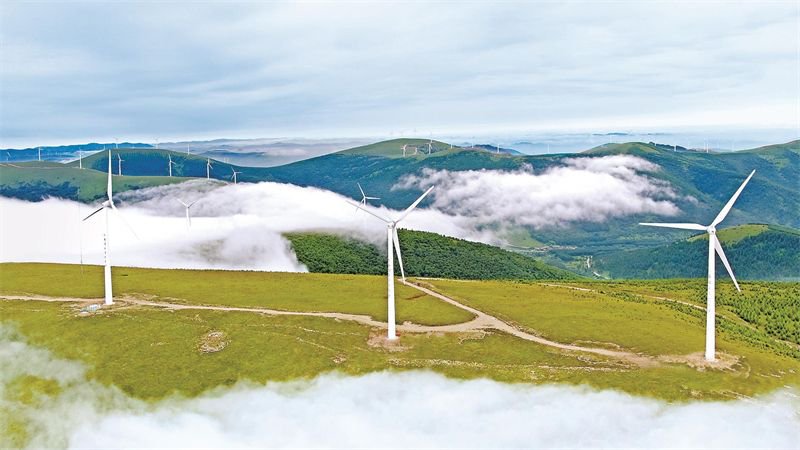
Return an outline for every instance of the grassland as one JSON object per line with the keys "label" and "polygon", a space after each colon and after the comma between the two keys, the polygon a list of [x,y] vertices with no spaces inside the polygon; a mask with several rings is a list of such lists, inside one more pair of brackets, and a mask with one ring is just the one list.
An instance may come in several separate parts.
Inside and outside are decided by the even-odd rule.
{"label": "grassland", "polygon": [[[144,296],[178,303],[246,307],[258,307],[290,311],[313,312],[335,312],[366,315],[385,323],[387,316],[385,276],[365,276],[260,272],[177,270],[166,270],[131,268],[116,268],[112,271],[115,296]],[[52,264],[2,264],[0,271],[0,292],[7,294],[32,294],[84,298],[99,298],[103,296],[103,282],[102,267]],[[396,317],[398,324],[407,321],[423,325],[439,325],[464,322],[474,317],[469,313],[399,284],[396,287]],[[40,273],[47,273],[48,285],[41,286]]]}
{"label": "grassland", "polygon": [[[382,344],[383,331],[359,323],[316,317],[272,316],[254,313],[201,310],[169,310],[131,305],[80,316],[80,303],[4,300],[0,302],[2,325],[14,327],[33,345],[49,348],[57,357],[80,361],[88,367],[88,378],[119,387],[131,396],[153,400],[176,394],[192,396],[218,386],[229,386],[242,379],[257,382],[306,378],[334,370],[351,375],[381,370],[429,369],[457,378],[485,377],[509,382],[581,384],[670,400],[734,398],[759,394],[787,385],[800,385],[800,357],[790,357],[742,338],[736,329],[720,327],[719,350],[739,358],[731,368],[699,370],[681,362],[642,367],[602,356],[558,350],[495,331],[460,333],[405,333],[394,347]],[[596,347],[621,348],[655,356],[697,353],[703,349],[703,314],[671,308],[666,302],[640,297],[652,287],[632,287],[640,294],[581,291],[535,283],[417,280],[434,286],[438,291],[530,331],[561,342]],[[383,316],[385,277],[367,276],[115,269],[115,287],[118,295],[143,296],[189,304],[253,305],[302,311],[329,310]],[[102,281],[98,268],[84,267],[83,279],[77,266],[19,264],[4,264],[0,266],[0,295],[33,294],[53,296],[100,297]],[[469,319],[470,315],[430,298],[398,285],[400,319],[424,323],[454,323]],[[227,346],[216,352],[203,352],[200,347],[210,332],[221,332]],[[783,283],[767,283],[777,293],[786,289]],[[593,289],[604,288],[603,283],[585,283]],[[28,380],[35,385],[48,386],[43,380]]]}

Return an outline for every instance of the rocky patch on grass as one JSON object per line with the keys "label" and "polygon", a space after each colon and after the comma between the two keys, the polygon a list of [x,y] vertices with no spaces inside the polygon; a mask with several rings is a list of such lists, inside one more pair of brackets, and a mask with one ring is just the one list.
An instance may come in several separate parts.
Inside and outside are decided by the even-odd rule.
{"label": "rocky patch on grass", "polygon": [[200,338],[198,345],[198,350],[202,353],[213,353],[221,351],[228,345],[229,341],[226,334],[221,331],[211,331]]}

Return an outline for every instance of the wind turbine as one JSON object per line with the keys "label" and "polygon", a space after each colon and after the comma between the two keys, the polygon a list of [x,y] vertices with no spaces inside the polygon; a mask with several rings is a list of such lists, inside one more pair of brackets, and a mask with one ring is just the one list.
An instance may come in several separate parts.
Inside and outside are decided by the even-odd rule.
{"label": "wind turbine", "polygon": [[236,183],[237,185],[237,174],[241,174],[243,172],[237,171],[236,171],[232,168],[231,167],[232,173],[232,179],[235,185]]}
{"label": "wind turbine", "polygon": [[377,200],[381,198],[367,196],[364,191],[359,182],[357,184],[362,195],[362,200],[361,198],[360,204],[364,207],[366,207],[368,199],[369,200]]}
{"label": "wind turbine", "polygon": [[171,156],[172,155],[168,155],[168,161],[169,177],[172,177],[173,175],[172,170],[172,166],[177,163],[172,161]]}
{"label": "wind turbine", "polygon": [[82,149],[79,149],[79,169],[82,169]]}
{"label": "wind turbine", "polygon": [[191,206],[195,204],[199,199],[187,204],[180,199],[175,199],[184,206],[185,210],[187,226],[187,228],[191,228],[191,221],[190,210]]}
{"label": "wind turbine", "polygon": [[427,142],[428,148],[428,155],[432,154],[431,153],[432,147],[432,140],[430,140],[428,144]]}
{"label": "wind turbine", "polygon": [[395,220],[381,216],[361,206],[361,204],[348,201],[352,205],[383,221],[387,224],[387,252],[388,256],[387,263],[387,283],[388,321],[388,332],[387,339],[392,340],[397,339],[396,333],[395,316],[394,281],[394,259],[393,250],[396,249],[402,277],[405,283],[405,277],[400,248],[399,239],[397,233],[397,226],[410,212],[414,210],[423,199],[433,190],[435,186],[431,186]]}
{"label": "wind turbine", "polygon": [[723,221],[733,206],[738,197],[754,174],[754,169],[708,227],[692,223],[640,223],[640,225],[681,229],[690,230],[705,231],[709,234],[708,261],[707,306],[705,360],[710,361],[715,361],[715,251],[719,257],[733,281],[737,291],[742,292],[729,264],[719,240],[716,235],[716,226]]}
{"label": "wind turbine", "polygon": [[408,144],[404,144],[402,147],[403,155],[403,157],[406,157],[407,145]]}
{"label": "wind turbine", "polygon": [[190,144],[187,143],[187,149],[186,154],[189,155],[190,155]]}
{"label": "wind turbine", "polygon": [[122,160],[120,155],[119,153],[117,154],[118,158],[118,175],[121,176],[122,176],[121,163],[125,160]]}
{"label": "wind turbine", "polygon": [[132,232],[136,236],[135,232],[129,224],[124,220],[113,202],[112,187],[111,151],[109,149],[108,154],[108,167],[107,190],[107,200],[102,203],[101,207],[96,210],[83,219],[84,222],[102,210],[105,212],[105,224],[106,228],[104,236],[104,273],[105,295],[105,305],[113,305],[113,299],[111,273],[109,234],[109,210],[112,210]]}
{"label": "wind turbine", "polygon": [[41,147],[38,147],[38,161],[41,161]]}
{"label": "wind turbine", "polygon": [[211,164],[210,158],[207,158],[207,166],[206,164],[207,172],[207,179],[210,179],[210,171],[212,167],[212,162]]}

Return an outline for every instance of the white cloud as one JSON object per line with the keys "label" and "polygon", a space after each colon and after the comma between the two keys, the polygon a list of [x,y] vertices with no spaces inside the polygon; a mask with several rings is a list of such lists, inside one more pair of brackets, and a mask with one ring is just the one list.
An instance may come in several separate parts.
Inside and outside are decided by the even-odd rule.
{"label": "white cloud", "polygon": [[[277,382],[260,385],[241,382],[231,388],[217,388],[193,399],[171,398],[151,404],[129,398],[116,388],[86,380],[84,367],[76,362],[55,358],[49,351],[31,346],[9,328],[0,326],[0,410],[32,426],[30,447],[111,448],[160,448],[171,447],[194,448],[317,448],[551,448],[555,447],[760,448],[796,448],[800,423],[800,402],[795,389],[786,389],[761,398],[724,402],[695,402],[671,404],[612,391],[557,385],[506,384],[487,380],[458,381],[428,372],[383,372],[354,377],[332,373],[307,381]],[[57,395],[24,404],[9,390],[11,380],[24,374],[53,379],[62,388]]]}
{"label": "white cloud", "polygon": [[581,221],[601,222],[610,218],[643,213],[674,215],[680,211],[673,201],[678,196],[667,183],[650,177],[645,173],[658,170],[658,166],[640,158],[626,155],[564,159],[565,165],[552,168],[535,175],[530,168],[509,172],[496,170],[456,171],[423,169],[421,175],[408,175],[398,183],[397,188],[425,187],[436,184],[433,207],[448,213],[470,218],[477,225],[498,224],[511,224],[531,226],[538,228],[563,225]]}
{"label": "white cloud", "polygon": [[[350,235],[377,244],[385,242],[385,224],[347,204],[345,197],[326,190],[276,183],[226,185],[198,180],[179,184],[120,194],[117,198],[120,214],[136,232],[138,240],[116,215],[110,215],[112,264],[139,267],[213,269],[243,269],[277,271],[305,271],[281,233],[296,231],[323,231]],[[53,199],[32,203],[0,197],[0,261],[25,261],[79,263],[83,252],[83,263],[102,264],[104,221],[102,212],[86,222],[80,222],[94,208],[75,202]],[[404,228],[419,229],[457,237],[486,241],[494,239],[491,234],[474,230],[467,220],[436,211],[419,209],[412,214],[402,224]],[[200,199],[192,208],[192,227],[187,229],[184,208],[175,198],[188,202]],[[399,212],[377,207],[376,212],[388,216],[398,216]]]}

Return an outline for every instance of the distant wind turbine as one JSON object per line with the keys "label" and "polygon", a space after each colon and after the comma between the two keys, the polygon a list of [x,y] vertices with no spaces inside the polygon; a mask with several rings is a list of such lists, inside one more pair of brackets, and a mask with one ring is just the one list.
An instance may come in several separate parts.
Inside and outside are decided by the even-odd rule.
{"label": "distant wind turbine", "polygon": [[41,161],[41,147],[38,147],[38,161]]}
{"label": "distant wind turbine", "polygon": [[430,155],[432,150],[432,140],[430,140],[428,144],[427,142],[428,148],[428,155]]}
{"label": "distant wind turbine", "polygon": [[232,173],[232,177],[231,177],[235,185],[236,183],[237,185],[237,174],[241,174],[242,173],[241,171],[237,171],[232,168],[231,167]]}
{"label": "distant wind turbine", "polygon": [[174,164],[177,164],[171,159],[171,155],[168,155],[168,161],[169,177],[172,177],[173,175],[172,168]]}
{"label": "distant wind turbine", "polygon": [[82,169],[82,149],[79,149],[78,154],[79,152],[79,169]]}
{"label": "distant wind turbine", "polygon": [[187,143],[187,149],[186,154],[189,155],[190,155],[190,144]]}
{"label": "distant wind turbine", "polygon": [[403,157],[406,157],[407,145],[408,144],[404,144],[402,147],[403,155]]}
{"label": "distant wind turbine", "polygon": [[104,273],[105,295],[105,305],[113,305],[113,299],[111,273],[110,242],[109,223],[109,210],[113,211],[136,237],[136,234],[132,227],[126,222],[116,207],[113,201],[112,186],[111,151],[109,149],[108,154],[107,198],[107,200],[102,203],[101,207],[96,210],[83,219],[84,222],[99,212],[104,210],[105,216],[105,225],[106,227],[104,237]]}
{"label": "distant wind turbine", "polygon": [[191,222],[190,209],[199,199],[187,204],[180,199],[175,199],[184,206],[186,218],[187,228],[191,228]]}
{"label": "distant wind turbine", "polygon": [[706,326],[706,336],[705,359],[709,361],[715,361],[715,251],[719,257],[733,281],[737,291],[741,292],[740,288],[723,250],[720,242],[716,235],[716,226],[723,221],[733,206],[738,197],[754,174],[754,169],[708,227],[692,223],[640,223],[640,225],[702,231],[707,232],[709,244],[708,251],[707,309]]}
{"label": "distant wind turbine", "polygon": [[118,175],[121,176],[122,176],[122,167],[121,163],[124,161],[121,157],[119,153],[117,154],[118,158]]}
{"label": "distant wind turbine", "polygon": [[363,207],[366,207],[368,199],[369,200],[378,200],[381,198],[375,197],[371,197],[366,195],[360,183],[357,183],[357,184],[362,196],[360,203]]}
{"label": "distant wind turbine", "polygon": [[212,164],[210,158],[207,158],[207,162],[206,166],[207,170],[207,179],[210,179],[210,173],[212,166]]}
{"label": "distant wind turbine", "polygon": [[394,259],[393,250],[396,249],[399,264],[403,281],[405,282],[405,277],[400,248],[399,239],[397,233],[397,226],[410,212],[414,210],[423,199],[436,187],[432,186],[427,190],[395,220],[390,219],[374,213],[365,207],[358,203],[347,201],[352,205],[383,221],[387,224],[387,283],[388,321],[388,332],[387,339],[392,340],[397,339],[396,333],[395,316],[394,279]]}

